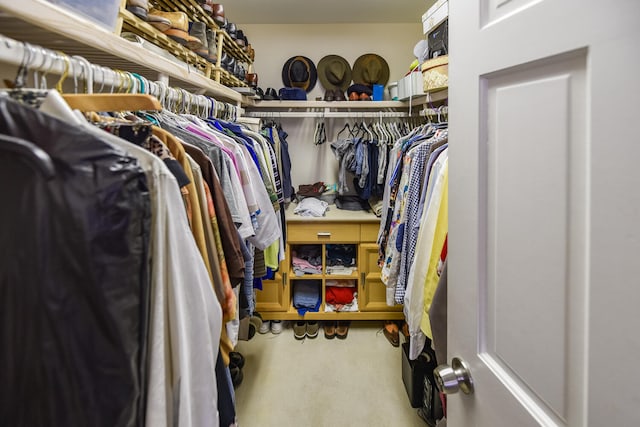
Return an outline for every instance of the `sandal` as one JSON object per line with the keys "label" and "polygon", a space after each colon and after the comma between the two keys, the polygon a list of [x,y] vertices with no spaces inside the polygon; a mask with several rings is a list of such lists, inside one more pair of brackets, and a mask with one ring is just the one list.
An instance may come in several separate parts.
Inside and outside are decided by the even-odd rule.
{"label": "sandal", "polygon": [[336,337],[339,339],[346,339],[348,334],[349,329],[350,321],[339,321],[337,322],[336,333]]}
{"label": "sandal", "polygon": [[326,339],[333,339],[336,335],[336,323],[335,321],[332,321],[328,322],[324,322],[323,328],[324,330],[324,335]]}

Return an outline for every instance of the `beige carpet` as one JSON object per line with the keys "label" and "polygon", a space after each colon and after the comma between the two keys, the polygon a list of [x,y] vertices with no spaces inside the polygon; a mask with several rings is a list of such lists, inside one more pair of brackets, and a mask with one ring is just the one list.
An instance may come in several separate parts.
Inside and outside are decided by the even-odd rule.
{"label": "beige carpet", "polygon": [[240,427],[325,427],[346,426],[355,427],[426,426],[411,406],[401,377],[401,348],[393,348],[381,332],[382,322],[376,321],[353,322],[346,340],[325,339],[321,329],[317,339],[295,340],[290,326],[286,324],[282,333],[276,336],[270,332],[264,335],[257,334],[251,341],[240,341],[236,349],[246,357],[246,363],[243,369],[244,380],[236,390],[236,406]]}

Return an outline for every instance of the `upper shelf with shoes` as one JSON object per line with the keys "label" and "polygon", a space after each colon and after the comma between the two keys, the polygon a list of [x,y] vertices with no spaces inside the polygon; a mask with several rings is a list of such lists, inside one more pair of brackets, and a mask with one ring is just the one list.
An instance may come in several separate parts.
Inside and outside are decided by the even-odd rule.
{"label": "upper shelf with shoes", "polygon": [[[16,2],[9,0],[0,0],[0,33],[16,40],[28,42],[54,50],[59,50],[71,55],[80,55],[93,63],[116,69],[120,69],[139,74],[151,80],[157,80],[166,75],[170,86],[181,87],[189,91],[204,93],[220,100],[240,104],[246,103],[246,99],[236,91],[211,79],[202,58],[190,51],[186,57],[178,58],[174,53],[152,48],[151,42],[146,44],[128,40],[118,36],[123,26],[123,12],[119,16],[115,28],[111,31],[78,14],[44,0],[23,0]],[[146,21],[141,23],[145,25],[150,26]]]}

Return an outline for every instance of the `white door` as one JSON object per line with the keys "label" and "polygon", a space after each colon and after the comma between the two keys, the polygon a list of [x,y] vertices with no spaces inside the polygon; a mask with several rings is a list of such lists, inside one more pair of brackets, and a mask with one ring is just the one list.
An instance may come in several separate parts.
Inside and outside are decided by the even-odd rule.
{"label": "white door", "polygon": [[448,395],[448,427],[517,427],[543,425],[556,426],[625,427],[640,426],[640,167],[640,0],[450,0],[450,161],[448,358],[459,357],[468,362],[476,393]]}

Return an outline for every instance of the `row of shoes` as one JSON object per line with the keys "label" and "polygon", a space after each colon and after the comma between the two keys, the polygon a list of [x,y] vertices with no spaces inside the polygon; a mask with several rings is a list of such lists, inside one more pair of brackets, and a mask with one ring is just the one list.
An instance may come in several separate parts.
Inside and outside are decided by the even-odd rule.
{"label": "row of shoes", "polygon": [[223,5],[218,3],[214,3],[210,0],[198,0],[198,2],[204,11],[210,15],[218,26],[227,33],[230,37],[251,59],[253,61],[255,56],[255,52],[249,42],[247,37],[244,34],[243,30],[238,29],[234,23],[229,22],[225,15]]}
{"label": "row of shoes", "polygon": [[278,92],[273,88],[267,88],[265,92],[261,87],[256,87],[255,90],[258,97],[263,100],[280,100],[280,98]]}
{"label": "row of shoes", "polygon": [[333,89],[328,89],[325,93],[324,97],[324,101],[345,101],[346,99],[345,94],[342,90],[338,89],[332,90]]}
{"label": "row of shoes", "polygon": [[[149,9],[148,0],[127,0],[127,9],[137,16],[168,36],[213,64],[217,64],[217,40],[215,31],[202,22],[190,22],[187,15],[183,12],[167,12],[154,9]],[[246,81],[247,74],[245,64],[223,51],[221,59],[221,67],[241,81]],[[243,34],[241,42],[244,46],[248,45],[248,41]],[[257,81],[257,75],[251,79]],[[223,24],[227,25],[226,18]]]}
{"label": "row of shoes", "polygon": [[351,101],[370,101],[372,98],[372,94],[373,94],[372,90],[369,86],[361,84],[355,84],[350,86],[347,90],[348,94],[348,99]]}

